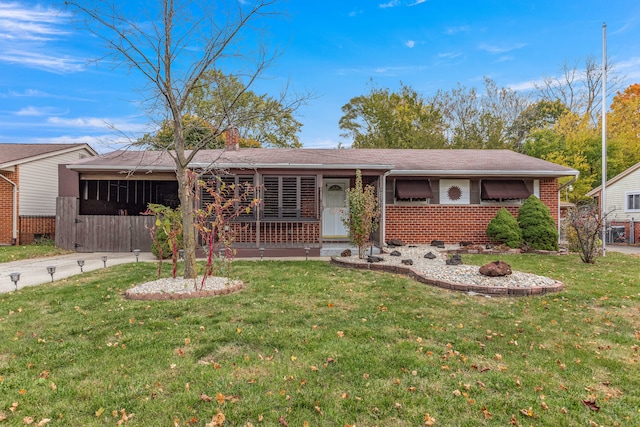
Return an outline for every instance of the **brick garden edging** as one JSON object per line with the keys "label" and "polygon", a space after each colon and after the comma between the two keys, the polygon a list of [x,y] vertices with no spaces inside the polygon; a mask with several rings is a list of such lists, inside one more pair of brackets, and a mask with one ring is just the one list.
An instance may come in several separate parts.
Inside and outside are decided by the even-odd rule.
{"label": "brick garden edging", "polygon": [[216,296],[225,295],[242,290],[245,286],[243,282],[239,284],[222,289],[206,291],[200,291],[185,293],[175,293],[171,292],[155,293],[132,293],[128,291],[124,291],[124,298],[132,300],[177,300],[199,298]]}
{"label": "brick garden edging", "polygon": [[449,290],[463,292],[473,292],[486,295],[495,296],[520,296],[543,295],[549,293],[561,292],[565,287],[563,283],[559,282],[551,286],[513,287],[491,287],[448,282],[429,278],[406,266],[371,263],[355,263],[347,261],[337,257],[331,257],[331,263],[339,266],[348,268],[372,270],[404,275],[421,283]]}

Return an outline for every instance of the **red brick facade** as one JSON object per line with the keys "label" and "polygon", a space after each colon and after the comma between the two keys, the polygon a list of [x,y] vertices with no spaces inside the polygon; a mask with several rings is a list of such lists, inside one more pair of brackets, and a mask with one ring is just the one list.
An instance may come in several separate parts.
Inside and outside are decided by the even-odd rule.
{"label": "red brick facade", "polygon": [[[5,245],[14,243],[13,240],[13,227],[14,205],[14,186],[4,179],[0,177],[0,244]],[[0,174],[17,185],[18,185],[18,178],[17,165],[16,167],[16,171],[12,172],[0,171]]]}
{"label": "red brick facade", "polygon": [[28,217],[19,217],[19,244],[30,244],[41,238],[51,239],[55,239],[55,217],[28,216]]}
{"label": "red brick facade", "polygon": [[[427,244],[434,240],[442,240],[450,244],[468,241],[478,244],[490,243],[486,233],[486,227],[502,206],[474,205],[460,206],[444,205],[402,206],[386,205],[385,239],[399,239],[408,244]],[[558,214],[558,186],[557,179],[540,180],[540,199],[550,210],[551,214],[556,222]],[[516,217],[519,206],[505,206]]]}

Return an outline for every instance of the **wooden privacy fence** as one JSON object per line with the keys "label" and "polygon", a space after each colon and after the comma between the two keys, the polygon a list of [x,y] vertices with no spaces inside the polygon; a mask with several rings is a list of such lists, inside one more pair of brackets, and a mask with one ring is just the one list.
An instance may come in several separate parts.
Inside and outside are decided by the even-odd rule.
{"label": "wooden privacy fence", "polygon": [[151,250],[151,239],[148,228],[154,225],[154,216],[120,216],[98,215],[78,215],[78,199],[71,197],[58,197],[57,201],[56,220],[56,246],[64,249],[75,250],[79,252],[129,252],[136,248],[147,252]]}

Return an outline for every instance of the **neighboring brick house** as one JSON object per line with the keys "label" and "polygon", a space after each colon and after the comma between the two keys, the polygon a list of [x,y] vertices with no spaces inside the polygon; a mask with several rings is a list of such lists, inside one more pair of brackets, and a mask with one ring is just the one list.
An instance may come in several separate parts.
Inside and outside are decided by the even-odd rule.
{"label": "neighboring brick house", "polygon": [[0,245],[27,244],[44,237],[54,238],[55,229],[55,201],[58,194],[58,169],[60,165],[98,154],[86,144],[0,144]]}
{"label": "neighboring brick house", "polygon": [[[201,150],[190,165],[193,170],[217,173],[224,181],[257,183],[257,195],[263,206],[237,220],[232,229],[236,230],[235,245],[240,255],[258,255],[260,248],[272,254],[300,254],[305,247],[313,254],[318,253],[324,243],[348,240],[348,233],[340,218],[348,209],[345,190],[353,186],[356,170],[361,170],[365,183],[374,184],[383,207],[381,227],[372,239],[379,245],[391,239],[400,239],[409,244],[426,244],[436,239],[451,243],[468,241],[480,244],[489,242],[485,233],[487,225],[501,207],[505,207],[515,215],[524,199],[533,194],[541,198],[557,222],[559,214],[559,177],[578,177],[576,170],[507,150],[338,149],[229,149],[225,150]],[[64,192],[60,194],[59,216],[66,218],[67,238],[61,245],[83,251],[144,249],[151,244],[142,235],[134,236],[131,231],[143,227],[134,223],[148,202],[170,204],[177,203],[177,188],[173,162],[167,153],[119,151],[69,164]],[[91,238],[92,230],[110,228],[113,242],[108,242],[105,236]],[[61,212],[79,212],[75,221]]]}
{"label": "neighboring brick house", "polygon": [[[637,163],[609,180],[605,184],[605,198],[607,218],[607,234],[608,243],[621,243],[640,244],[640,163]],[[588,196],[596,198],[601,210],[601,194],[602,186],[598,186],[589,192]]]}

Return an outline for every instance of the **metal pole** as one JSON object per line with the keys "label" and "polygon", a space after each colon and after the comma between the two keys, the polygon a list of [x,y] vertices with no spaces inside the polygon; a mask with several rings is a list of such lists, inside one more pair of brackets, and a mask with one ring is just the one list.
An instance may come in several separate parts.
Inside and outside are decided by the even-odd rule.
{"label": "metal pole", "polygon": [[601,201],[602,240],[602,255],[606,257],[606,190],[607,168],[606,128],[606,92],[607,72],[606,43],[606,23],[603,23],[602,30],[603,40],[602,51],[602,168]]}

